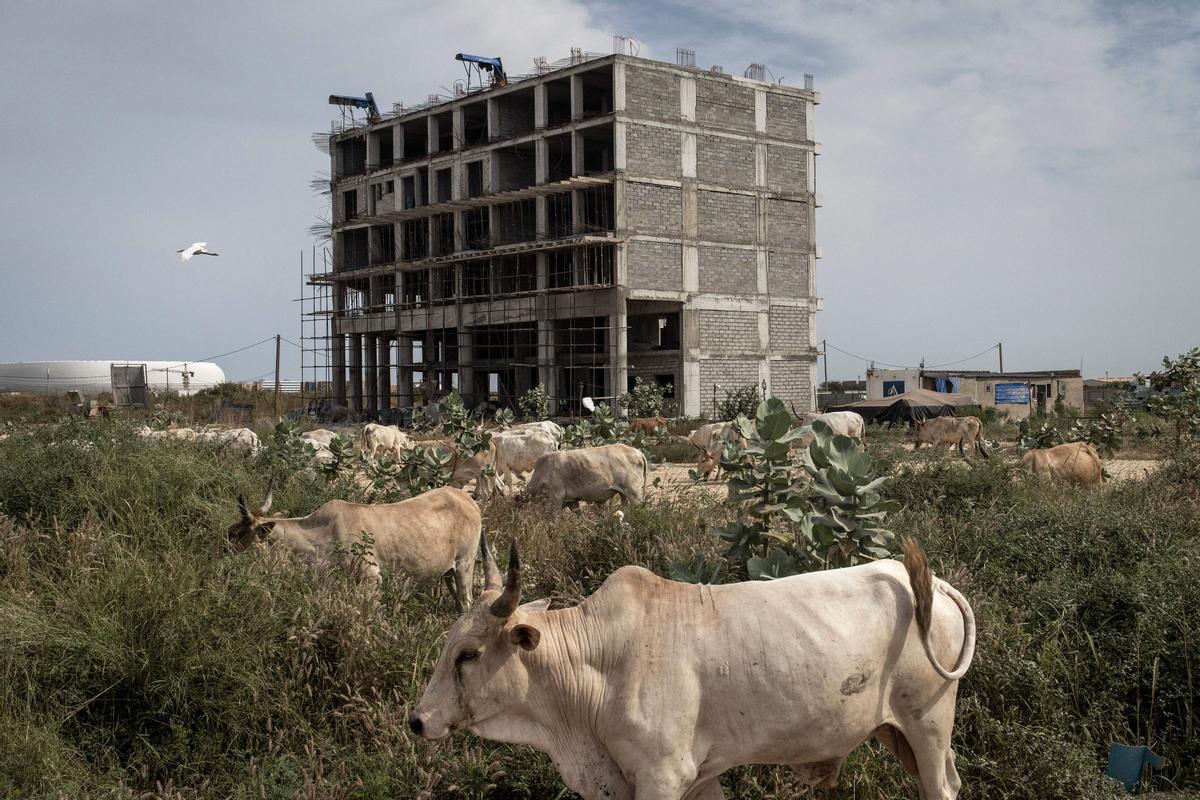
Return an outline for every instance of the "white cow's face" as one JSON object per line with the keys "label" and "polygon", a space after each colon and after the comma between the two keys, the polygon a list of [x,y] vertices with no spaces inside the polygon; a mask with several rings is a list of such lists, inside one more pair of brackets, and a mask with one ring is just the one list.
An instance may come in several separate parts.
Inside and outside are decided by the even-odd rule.
{"label": "white cow's face", "polygon": [[[455,729],[479,730],[485,724],[494,730],[499,717],[524,702],[528,695],[528,672],[519,654],[538,648],[541,633],[529,620],[535,606],[542,610],[546,604],[532,604],[518,608],[520,588],[520,567],[511,557],[507,587],[502,591],[495,584],[486,589],[473,606],[459,619],[451,630],[424,693],[409,717],[409,725],[416,734],[432,740],[441,739]],[[485,582],[492,583],[486,577],[489,557],[485,556]]]}

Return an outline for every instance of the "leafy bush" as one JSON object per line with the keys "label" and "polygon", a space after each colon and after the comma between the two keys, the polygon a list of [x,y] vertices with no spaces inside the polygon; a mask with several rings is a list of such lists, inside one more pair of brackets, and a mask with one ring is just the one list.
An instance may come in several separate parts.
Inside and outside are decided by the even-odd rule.
{"label": "leafy bush", "polygon": [[632,391],[623,393],[617,397],[617,405],[625,409],[628,415],[632,417],[657,417],[662,413],[665,393],[671,390],[671,385],[661,386],[654,382],[646,383],[639,377],[635,377],[635,384]]}
{"label": "leafy bush", "polygon": [[523,419],[527,421],[538,421],[547,419],[549,415],[549,402],[545,387],[539,383],[522,394],[518,400],[518,408]]}
{"label": "leafy bush", "polygon": [[761,400],[758,384],[749,384],[730,391],[726,390],[724,399],[718,404],[717,411],[718,421],[731,421],[743,416],[753,418]]}
{"label": "leafy bush", "polygon": [[1152,412],[1171,421],[1175,429],[1175,439],[1177,444],[1184,438],[1200,435],[1200,347],[1194,347],[1174,360],[1163,357],[1163,371],[1150,376],[1151,386],[1158,392],[1149,398],[1149,407]]}
{"label": "leafy bush", "polygon": [[[894,505],[883,499],[878,490],[886,479],[877,475],[870,457],[854,439],[834,434],[827,424],[818,421],[810,427],[792,428],[793,419],[779,399],[772,398],[758,405],[754,421],[740,416],[734,425],[747,442],[744,448],[735,443],[727,444],[721,459],[729,489],[726,504],[738,511],[736,519],[713,530],[728,545],[723,557],[745,562],[745,574],[754,579],[775,579],[815,569],[844,566],[891,556],[895,535],[879,525]],[[675,564],[671,571],[681,578],[719,574],[720,569],[694,560],[688,564]],[[805,451],[801,472],[790,460],[792,442],[809,433],[814,436]]]}

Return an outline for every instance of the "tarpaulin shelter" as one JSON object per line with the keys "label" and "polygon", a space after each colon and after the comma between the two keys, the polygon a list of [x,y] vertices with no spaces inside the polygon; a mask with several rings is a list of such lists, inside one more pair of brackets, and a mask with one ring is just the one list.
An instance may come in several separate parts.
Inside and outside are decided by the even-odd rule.
{"label": "tarpaulin shelter", "polygon": [[870,399],[825,409],[829,411],[852,411],[861,415],[867,423],[897,423],[918,422],[928,419],[955,414],[960,407],[979,405],[974,399],[966,395],[947,392],[938,392],[925,389],[915,389],[904,393],[878,399]]}

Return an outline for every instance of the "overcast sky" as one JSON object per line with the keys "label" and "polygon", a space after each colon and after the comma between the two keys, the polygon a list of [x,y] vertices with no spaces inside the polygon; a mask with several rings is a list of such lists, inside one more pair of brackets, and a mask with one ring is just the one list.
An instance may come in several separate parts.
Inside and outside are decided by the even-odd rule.
{"label": "overcast sky", "polygon": [[[859,356],[898,366],[954,362],[1003,340],[1008,369],[1079,368],[1089,376],[1144,370],[1200,341],[1200,3],[792,3],[786,2],[578,3],[567,0],[510,0],[499,4],[379,2],[130,2],[7,2],[0,32],[0,167],[0,361],[84,358],[201,359],[280,334],[298,340],[299,254],[314,245],[308,231],[323,209],[308,183],[329,164],[309,138],[332,118],[326,95],[373,92],[382,105],[418,102],[463,76],[456,51],[502,56],[511,73],[527,72],[534,56],[565,57],[571,46],[609,53],[614,32],[636,36],[643,56],[673,61],[677,45],[695,49],[697,66],[719,64],[736,75],[756,60],[789,85],[812,73],[823,98],[816,115],[820,247],[818,337]],[[220,361],[232,379],[269,375],[274,354],[264,345]],[[861,376],[864,362],[831,350],[830,378]],[[181,264],[175,251],[198,239],[222,254]],[[298,350],[285,344],[284,375],[298,377]],[[994,351],[962,367],[994,368]]]}

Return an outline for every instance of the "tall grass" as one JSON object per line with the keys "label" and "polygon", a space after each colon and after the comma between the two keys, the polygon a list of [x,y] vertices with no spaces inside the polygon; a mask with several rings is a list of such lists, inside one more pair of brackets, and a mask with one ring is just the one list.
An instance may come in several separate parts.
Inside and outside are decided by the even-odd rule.
{"label": "tall grass", "polygon": [[[463,733],[440,745],[416,741],[405,731],[406,708],[418,695],[455,615],[443,590],[393,578],[378,591],[335,569],[312,570],[273,550],[230,556],[223,545],[239,492],[259,503],[271,465],[265,461],[226,459],[189,443],[141,440],[120,423],[73,421],[15,433],[0,448],[0,795],[18,797],[355,797],[568,798],[549,760],[529,749],[485,742]],[[971,597],[981,628],[976,662],[961,685],[955,745],[966,798],[1098,798],[1112,796],[1099,777],[1110,740],[1150,744],[1170,761],[1155,785],[1200,789],[1197,687],[1200,649],[1189,621],[1200,618],[1198,472],[1193,461],[1162,471],[1172,477],[1088,491],[1017,482],[999,459],[985,464],[952,459],[900,474],[887,491],[905,504],[891,526],[925,543],[937,570]],[[527,595],[577,603],[622,564],[639,563],[659,573],[698,550],[717,554],[720,541],[707,530],[722,521],[722,509],[694,500],[656,501],[627,510],[624,526],[597,511],[541,516],[498,500],[485,509],[485,523],[500,547],[516,536],[527,567]],[[915,796],[915,786],[890,756],[870,744],[854,753],[842,775],[844,797],[879,798]],[[276,486],[275,509],[304,514],[334,496],[357,497],[352,487],[297,475]],[[727,796],[743,800],[798,797],[787,770],[755,767],[727,775]]]}

